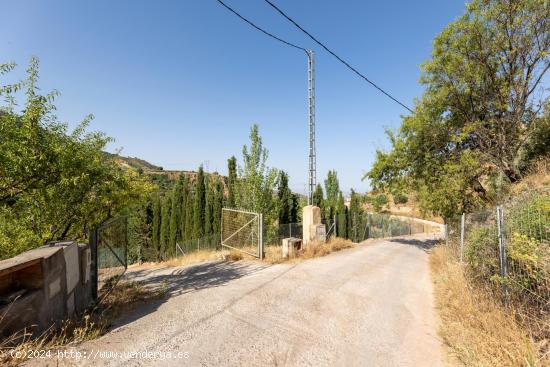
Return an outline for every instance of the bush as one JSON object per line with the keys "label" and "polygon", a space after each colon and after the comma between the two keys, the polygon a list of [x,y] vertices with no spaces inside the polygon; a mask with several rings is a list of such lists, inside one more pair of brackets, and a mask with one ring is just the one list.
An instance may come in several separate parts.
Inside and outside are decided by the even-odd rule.
{"label": "bush", "polygon": [[498,254],[498,240],[496,236],[496,228],[493,226],[475,228],[468,237],[465,252],[465,256],[469,269],[469,275],[474,279],[480,282],[487,282],[500,274],[500,266]]}
{"label": "bush", "polygon": [[374,198],[372,202],[374,209],[376,212],[380,212],[383,208],[384,206],[388,204],[388,197],[384,194],[379,194]]}
{"label": "bush", "polygon": [[405,193],[401,193],[401,192],[393,195],[393,199],[395,204],[406,204],[408,201],[408,197]]}

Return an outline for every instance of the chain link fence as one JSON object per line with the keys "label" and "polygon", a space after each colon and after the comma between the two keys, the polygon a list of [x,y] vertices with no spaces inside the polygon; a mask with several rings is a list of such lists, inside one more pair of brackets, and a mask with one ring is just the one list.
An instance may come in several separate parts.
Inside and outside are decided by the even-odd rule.
{"label": "chain link fence", "polygon": [[459,262],[463,264],[469,279],[473,285],[484,288],[498,298],[516,314],[517,318],[535,328],[535,333],[544,338],[550,338],[550,263],[550,196],[546,193],[525,194],[504,205],[448,219],[446,227],[446,244]]}
{"label": "chain link fence", "polygon": [[[432,224],[423,223],[414,218],[400,217],[382,213],[370,213],[362,212],[352,216],[346,221],[337,215],[329,219],[323,219],[322,222],[326,227],[326,235],[327,239],[340,233],[345,233],[346,237],[356,243],[369,239],[376,238],[385,238],[424,233],[440,233],[440,227]],[[302,223],[278,224],[278,236],[273,236],[266,244],[270,246],[282,245],[282,239],[290,237],[295,237],[302,238]],[[346,223],[346,229],[341,228],[342,223]]]}
{"label": "chain link fence", "polygon": [[348,237],[354,242],[360,242],[369,239],[394,237],[439,231],[435,226],[428,224],[424,224],[413,218],[400,217],[382,213],[362,213],[353,215],[350,219],[351,223],[348,232]]}
{"label": "chain link fence", "polygon": [[111,280],[116,279],[126,271],[128,264],[127,258],[128,254],[128,219],[125,215],[112,219],[93,229],[90,234],[90,244],[92,256],[91,269],[93,299],[97,299],[98,291],[104,287],[114,283]]}
{"label": "chain link fence", "polygon": [[219,233],[203,237],[202,238],[179,241],[176,243],[175,254],[176,257],[185,255],[196,251],[205,250],[221,250],[220,241],[221,236]]}

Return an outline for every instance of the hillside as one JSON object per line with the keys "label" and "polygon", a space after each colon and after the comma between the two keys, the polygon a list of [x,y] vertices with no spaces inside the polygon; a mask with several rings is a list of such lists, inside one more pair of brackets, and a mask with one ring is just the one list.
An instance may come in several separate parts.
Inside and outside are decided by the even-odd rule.
{"label": "hillside", "polygon": [[159,171],[164,169],[160,166],[157,166],[149,162],[139,158],[135,157],[127,157],[116,155],[111,155],[116,157],[116,159],[121,165],[138,170],[149,171]]}
{"label": "hillside", "polygon": [[[114,157],[115,161],[124,168],[129,169],[133,169],[142,174],[147,175],[152,182],[158,185],[161,190],[169,190],[181,174],[185,174],[191,183],[194,183],[197,175],[197,171],[177,170],[164,170],[162,166],[158,166],[140,158],[134,157],[128,157],[107,153],[110,156]],[[226,190],[226,177],[221,175],[217,172],[204,172],[208,177],[221,178],[224,187]]]}

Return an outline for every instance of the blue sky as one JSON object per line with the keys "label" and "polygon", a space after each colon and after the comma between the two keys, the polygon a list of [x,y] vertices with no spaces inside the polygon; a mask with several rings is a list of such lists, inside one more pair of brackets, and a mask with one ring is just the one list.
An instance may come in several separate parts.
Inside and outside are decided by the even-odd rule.
{"label": "blue sky", "polygon": [[[307,180],[307,62],[302,52],[283,45],[254,30],[212,0],[153,1],[119,0],[72,1],[4,0],[0,17],[0,62],[15,61],[20,67],[10,78],[22,76],[29,58],[34,55],[40,59],[41,77],[40,85],[44,92],[54,88],[62,92],[57,101],[58,116],[72,126],[90,112],[96,116],[90,128],[103,131],[117,140],[108,149],[123,148],[122,155],[137,156],[168,169],[195,169],[201,162],[211,171],[226,173],[226,159],[232,155],[241,156],[242,144],[247,143],[250,125],[258,122],[265,144],[270,152],[269,165],[287,171],[293,190],[304,193]],[[333,1],[295,0],[276,0],[276,4],[322,41],[370,78],[408,105],[423,92],[418,82],[421,63],[429,57],[433,38],[451,21],[464,12],[463,0],[425,0],[393,2],[348,0]],[[316,51],[316,92],[318,181],[322,181],[329,169],[337,169],[342,189],[368,190],[368,182],[361,182],[361,174],[371,166],[376,149],[388,147],[383,128],[397,128],[406,111],[353,74],[279,15],[263,1],[225,0],[229,5],[264,28],[290,41]]]}

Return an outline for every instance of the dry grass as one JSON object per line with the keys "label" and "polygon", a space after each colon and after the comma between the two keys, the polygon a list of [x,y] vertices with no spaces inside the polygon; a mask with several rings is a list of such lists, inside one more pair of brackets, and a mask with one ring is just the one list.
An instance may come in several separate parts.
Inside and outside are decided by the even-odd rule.
{"label": "dry grass", "polygon": [[537,191],[542,189],[546,189],[550,187],[550,157],[542,157],[533,162],[524,178],[519,182],[512,186],[512,192],[513,196],[518,195],[524,192],[531,191]]}
{"label": "dry grass", "polygon": [[281,246],[268,246],[265,250],[265,261],[272,264],[287,262],[297,263],[312,258],[319,257],[348,248],[354,247],[354,243],[349,240],[338,238],[332,238],[326,242],[314,242],[305,247],[305,249],[298,251],[295,256],[288,258],[282,258],[282,250]]}
{"label": "dry grass", "polygon": [[540,358],[538,351],[543,347],[534,342],[527,331],[522,329],[508,311],[487,292],[469,285],[462,267],[457,263],[443,246],[437,246],[433,251],[430,258],[430,263],[433,274],[435,298],[441,321],[439,333],[450,352],[452,364],[471,366],[531,366],[548,365],[548,360]]}
{"label": "dry grass", "polygon": [[162,266],[168,267],[183,266],[201,262],[219,260],[223,260],[223,255],[221,251],[217,250],[199,250],[197,251],[191,252],[183,256],[172,259],[165,262],[161,263]]}
{"label": "dry grass", "polygon": [[[23,330],[5,339],[0,341],[0,365],[9,367],[19,365],[27,361],[24,357],[16,358],[17,352],[50,350],[54,351],[65,346],[77,344],[84,341],[94,339],[106,333],[113,321],[123,313],[136,306],[141,302],[162,298],[166,295],[163,289],[150,289],[137,282],[120,282],[98,296],[102,302],[83,315],[79,317],[63,321],[60,328],[51,328],[37,337],[33,337],[30,330]],[[2,320],[5,315],[0,315],[0,325]]]}
{"label": "dry grass", "polygon": [[208,261],[223,260],[224,258],[222,252],[218,250],[204,249],[206,250],[201,250],[190,252],[183,256],[178,257],[164,261],[158,262],[146,262],[133,264],[128,267],[128,270],[131,272],[136,270],[151,269],[157,269],[190,265],[191,264],[203,262]]}

